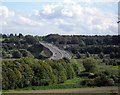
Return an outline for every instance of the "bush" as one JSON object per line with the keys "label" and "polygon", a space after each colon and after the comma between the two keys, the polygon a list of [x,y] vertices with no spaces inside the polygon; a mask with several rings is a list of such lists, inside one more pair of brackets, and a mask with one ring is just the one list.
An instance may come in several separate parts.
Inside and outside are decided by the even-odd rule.
{"label": "bush", "polygon": [[22,54],[17,50],[13,50],[12,53],[12,57],[15,58],[21,58],[22,56]]}
{"label": "bush", "polygon": [[46,79],[41,79],[40,81],[40,85],[43,86],[51,85],[49,84],[51,83],[50,80]]}
{"label": "bush", "polygon": [[117,61],[115,60],[109,60],[108,65],[118,66],[117,65]]}
{"label": "bush", "polygon": [[110,53],[110,58],[113,59],[115,58],[115,53],[113,52]]}
{"label": "bush", "polygon": [[99,56],[102,60],[104,57],[104,55],[102,51],[99,55]]}
{"label": "bush", "polygon": [[120,61],[117,61],[117,65],[120,66]]}
{"label": "bush", "polygon": [[81,85],[92,86],[94,86],[94,80],[92,79],[85,79],[87,80],[83,80],[81,83]]}
{"label": "bush", "polygon": [[63,58],[66,63],[70,63],[70,59],[66,57]]}
{"label": "bush", "polygon": [[96,78],[97,76],[97,74],[91,73],[90,72],[88,78]]}
{"label": "bush", "polygon": [[86,71],[89,72],[95,72],[97,68],[97,64],[95,60],[92,58],[87,58],[83,61],[83,65]]}
{"label": "bush", "polygon": [[89,76],[89,72],[81,72],[81,73],[76,76],[78,76],[82,77]]}
{"label": "bush", "polygon": [[78,75],[80,70],[79,71],[79,67],[78,64],[74,64],[76,63],[72,64],[74,70],[76,74],[77,75]]}
{"label": "bush", "polygon": [[82,58],[82,57],[80,53],[76,53],[78,54],[76,55],[78,59],[81,58]]}
{"label": "bush", "polygon": [[114,80],[111,78],[109,78],[104,75],[100,76],[99,76],[93,79],[86,79],[81,82],[81,85],[92,86],[113,86],[114,84]]}
{"label": "bush", "polygon": [[88,52],[86,52],[85,55],[86,57],[90,57],[90,53]]}
{"label": "bush", "polygon": [[119,83],[118,80],[119,82],[119,78],[117,76],[113,75],[109,77],[111,78],[117,83]]}
{"label": "bush", "polygon": [[111,78],[110,77],[107,81],[107,85],[109,86],[113,86],[114,84],[114,80]]}
{"label": "bush", "polygon": [[105,72],[101,72],[106,75],[110,75],[110,72],[107,70],[103,71]]}
{"label": "bush", "polygon": [[94,79],[94,83],[96,83],[93,85],[98,86],[110,86],[114,85],[114,80],[103,75],[104,76],[99,76]]}
{"label": "bush", "polygon": [[33,56],[30,52],[25,49],[21,49],[18,51],[20,51],[23,57],[27,57],[28,56],[33,58]]}

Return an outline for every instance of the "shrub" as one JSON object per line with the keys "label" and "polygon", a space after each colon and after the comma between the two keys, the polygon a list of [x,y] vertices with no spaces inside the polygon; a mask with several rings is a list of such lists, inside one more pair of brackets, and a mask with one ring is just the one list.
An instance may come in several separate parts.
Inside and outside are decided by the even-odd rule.
{"label": "shrub", "polygon": [[104,57],[104,55],[102,51],[99,55],[99,56],[102,60]]}
{"label": "shrub", "polygon": [[72,64],[74,70],[76,74],[77,75],[78,75],[80,70],[79,71],[79,67],[78,64],[74,64],[76,63]]}
{"label": "shrub", "polygon": [[101,72],[106,75],[110,75],[110,72],[107,70],[103,71],[105,72]]}
{"label": "shrub", "polygon": [[110,58],[113,59],[115,58],[115,53],[113,52],[110,53]]}
{"label": "shrub", "polygon": [[12,57],[15,58],[21,58],[22,56],[22,54],[17,50],[13,50],[12,53]]}
{"label": "shrub", "polygon": [[46,79],[41,79],[40,81],[40,85],[43,86],[51,85],[49,84],[51,83],[50,80]]}
{"label": "shrub", "polygon": [[81,58],[82,58],[82,57],[80,53],[76,53],[78,54],[76,55],[78,59]]}
{"label": "shrub", "polygon": [[63,58],[66,63],[70,63],[70,60],[66,57]]}
{"label": "shrub", "polygon": [[96,78],[97,76],[97,74],[91,73],[90,72],[88,78]]}
{"label": "shrub", "polygon": [[83,61],[83,65],[86,71],[89,72],[95,72],[97,68],[97,64],[95,60],[92,58],[87,58]]}
{"label": "shrub", "polygon": [[90,86],[94,86],[94,80],[92,79],[86,79],[82,81],[81,84],[82,85]]}
{"label": "shrub", "polygon": [[111,78],[117,83],[119,79],[117,76],[113,75],[109,77]]}
{"label": "shrub", "polygon": [[90,53],[88,52],[86,52],[85,55],[86,57],[90,57]]}
{"label": "shrub", "polygon": [[113,86],[114,84],[114,80],[111,78],[110,77],[107,81],[107,85],[109,86]]}
{"label": "shrub", "polygon": [[115,60],[109,60],[108,64],[110,65],[117,66],[117,61]]}
{"label": "shrub", "polygon": [[120,61],[117,61],[117,65],[120,66]]}
{"label": "shrub", "polygon": [[114,85],[114,80],[103,75],[104,76],[99,76],[94,79],[94,83],[96,83],[93,85],[98,86],[110,86]]}
{"label": "shrub", "polygon": [[28,56],[33,58],[33,56],[30,52],[25,49],[21,49],[18,51],[20,51],[23,57],[27,57]]}
{"label": "shrub", "polygon": [[82,77],[89,76],[89,72],[81,72],[81,73],[76,76],[78,76]]}

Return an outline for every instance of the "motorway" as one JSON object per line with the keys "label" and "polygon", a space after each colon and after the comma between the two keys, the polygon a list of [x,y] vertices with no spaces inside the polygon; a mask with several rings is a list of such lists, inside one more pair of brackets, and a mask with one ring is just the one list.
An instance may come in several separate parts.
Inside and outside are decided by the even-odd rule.
{"label": "motorway", "polygon": [[53,54],[50,59],[57,60],[55,59],[60,59],[64,57],[66,57],[70,59],[71,59],[71,57],[69,53],[67,51],[59,49],[59,48],[51,44],[46,42],[40,41],[40,45],[41,44],[45,47],[49,49]]}

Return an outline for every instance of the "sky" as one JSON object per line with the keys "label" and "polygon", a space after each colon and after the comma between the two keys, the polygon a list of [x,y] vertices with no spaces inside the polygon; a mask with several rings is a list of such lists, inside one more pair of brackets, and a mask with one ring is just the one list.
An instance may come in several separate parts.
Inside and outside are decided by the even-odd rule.
{"label": "sky", "polygon": [[29,0],[29,2],[26,0],[21,0],[21,2],[18,2],[14,0],[4,0],[0,6],[0,18],[2,21],[0,24],[2,24],[1,30],[2,27],[2,32],[4,34],[11,34],[9,33],[17,34],[21,33],[25,35],[37,35],[42,36],[50,34],[70,35],[117,35],[118,33],[118,24],[116,23],[118,20],[118,1],[116,0],[67,0],[52,0],[50,1],[44,0],[44,2],[40,0]]}

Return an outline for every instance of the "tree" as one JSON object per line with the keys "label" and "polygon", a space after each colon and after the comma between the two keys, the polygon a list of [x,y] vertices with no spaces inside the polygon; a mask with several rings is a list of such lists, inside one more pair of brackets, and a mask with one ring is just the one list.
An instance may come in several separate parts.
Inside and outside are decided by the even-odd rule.
{"label": "tree", "polygon": [[17,43],[15,44],[19,43],[19,39],[15,36],[11,36],[9,40],[8,39],[9,43]]}
{"label": "tree", "polygon": [[70,59],[66,57],[63,58],[63,59],[66,63],[70,63]]}
{"label": "tree", "polygon": [[39,39],[29,35],[27,35],[26,37],[25,35],[26,41],[28,44],[34,44],[39,42]]}
{"label": "tree", "polygon": [[28,56],[33,58],[33,56],[30,52],[25,49],[21,49],[18,51],[20,51],[23,57],[27,57]]}
{"label": "tree", "polygon": [[115,58],[115,53],[113,52],[110,53],[110,58],[113,59]]}
{"label": "tree", "polygon": [[13,70],[10,68],[8,68],[7,73],[7,74],[9,81],[8,79],[9,85],[8,89],[9,88],[10,89],[14,89],[17,82],[17,77]]}
{"label": "tree", "polygon": [[2,38],[7,38],[7,36],[8,35],[4,34],[3,33]]}
{"label": "tree", "polygon": [[113,86],[114,84],[114,80],[104,75],[103,75],[96,77],[94,80],[94,85],[97,86]]}
{"label": "tree", "polygon": [[20,32],[18,36],[19,38],[23,38],[24,37]]}
{"label": "tree", "polygon": [[78,75],[80,70],[79,71],[79,67],[78,64],[74,64],[76,63],[72,64],[74,70],[76,74],[77,75]]}
{"label": "tree", "polygon": [[88,52],[85,53],[86,57],[90,57],[90,53]]}
{"label": "tree", "polygon": [[85,46],[85,44],[83,40],[80,40],[79,46]]}
{"label": "tree", "polygon": [[102,60],[104,57],[104,55],[102,51],[99,55],[99,56]]}
{"label": "tree", "polygon": [[16,87],[18,87],[20,82],[21,82],[22,76],[21,72],[16,68],[14,70],[15,76],[16,74],[17,80]]}
{"label": "tree", "polygon": [[11,34],[9,36],[10,38],[14,36],[15,35]]}
{"label": "tree", "polygon": [[80,53],[78,52],[76,56],[77,56],[78,59],[82,57]]}
{"label": "tree", "polygon": [[85,71],[90,72],[95,72],[97,67],[97,65],[96,61],[92,58],[87,58],[83,61],[83,65],[85,69]]}
{"label": "tree", "polygon": [[15,58],[21,58],[22,56],[22,54],[17,50],[13,50],[12,53],[12,57]]}
{"label": "tree", "polygon": [[70,63],[67,63],[67,70],[66,68],[67,74],[67,79],[71,79],[75,77],[76,75],[74,70]]}

